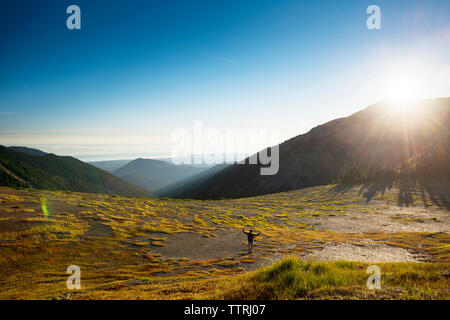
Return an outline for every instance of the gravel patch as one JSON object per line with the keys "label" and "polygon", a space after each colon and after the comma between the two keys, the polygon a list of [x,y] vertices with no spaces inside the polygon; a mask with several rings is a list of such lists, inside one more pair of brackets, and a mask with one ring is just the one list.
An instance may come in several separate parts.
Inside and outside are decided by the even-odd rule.
{"label": "gravel patch", "polygon": [[371,233],[380,232],[385,233],[408,232],[444,232],[448,233],[450,230],[450,215],[448,211],[427,211],[426,209],[404,208],[392,208],[383,212],[375,213],[361,213],[356,211],[350,211],[343,215],[330,216],[322,215],[317,217],[300,219],[303,223],[313,224],[317,230],[326,230],[344,233]]}
{"label": "gravel patch", "polygon": [[114,234],[113,229],[109,226],[105,224],[101,223],[95,223],[90,226],[90,227],[88,231],[84,233],[85,238],[86,237],[112,237]]}
{"label": "gravel patch", "polygon": [[356,245],[347,243],[333,244],[326,245],[323,249],[316,250],[313,252],[302,256],[303,259],[319,260],[324,261],[342,260],[368,262],[417,262],[425,260],[422,254],[412,252],[408,250],[384,244],[375,243],[371,241],[367,241],[360,245]]}
{"label": "gravel patch", "polygon": [[242,251],[246,248],[245,242],[246,238],[242,231],[236,231],[234,232],[215,232],[216,237],[210,238],[206,238],[200,235],[191,233],[179,233],[175,235],[164,235],[167,239],[167,245],[160,247],[152,247],[152,251],[159,253],[166,258],[187,258],[191,260],[199,260],[233,258],[240,255]]}

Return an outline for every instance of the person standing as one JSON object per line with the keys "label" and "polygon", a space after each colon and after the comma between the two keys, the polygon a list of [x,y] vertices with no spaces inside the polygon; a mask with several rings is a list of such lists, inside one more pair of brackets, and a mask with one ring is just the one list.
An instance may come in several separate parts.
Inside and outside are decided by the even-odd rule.
{"label": "person standing", "polygon": [[247,235],[248,239],[248,251],[250,254],[253,248],[253,244],[254,240],[255,237],[260,235],[262,233],[258,232],[257,234],[253,233],[253,231],[251,228],[248,233],[243,229],[241,230]]}

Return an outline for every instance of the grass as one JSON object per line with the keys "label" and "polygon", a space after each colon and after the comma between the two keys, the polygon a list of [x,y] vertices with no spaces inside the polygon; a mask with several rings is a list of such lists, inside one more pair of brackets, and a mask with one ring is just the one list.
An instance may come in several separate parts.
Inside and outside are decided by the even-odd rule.
{"label": "grass", "polygon": [[[295,191],[243,199],[208,201],[135,198],[71,192],[0,188],[0,299],[156,299],[241,298],[295,299],[354,298],[448,299],[449,283],[444,271],[450,269],[450,236],[447,232],[344,233],[321,230],[301,220],[344,215],[354,212],[363,212],[368,215],[389,211],[396,198],[394,189],[377,196],[375,202],[368,203],[357,189],[350,189],[344,193],[335,194],[331,192],[333,186],[322,186]],[[369,292],[365,286],[367,264],[352,262],[326,262],[308,263],[290,258],[275,265],[250,272],[259,264],[281,257],[317,250],[330,243],[352,243],[362,245],[361,241],[366,239],[426,254],[429,262],[414,264],[381,264],[383,290]],[[243,244],[241,253],[197,259],[186,258],[183,251],[180,258],[168,258],[162,254],[184,233],[190,233],[202,243],[235,233],[243,238],[230,239]],[[79,265],[82,271],[82,291],[68,291],[65,284],[67,265]],[[263,231],[256,241],[254,254],[247,255],[242,227]],[[47,214],[43,212],[41,199],[45,199]],[[430,212],[442,209],[435,206],[427,207]],[[408,223],[424,223],[411,219]],[[444,223],[434,221],[438,226]]]}
{"label": "grass", "polygon": [[251,300],[266,299],[287,299],[344,298],[362,299],[369,298],[422,299],[450,299],[448,272],[450,264],[396,263],[384,263],[378,264],[381,270],[381,290],[369,290],[366,286],[368,275],[366,271],[369,264],[345,261],[324,262],[304,261],[294,257],[288,257],[270,266],[259,269],[255,271],[227,279],[217,286],[221,288],[207,298],[214,299],[247,299]]}

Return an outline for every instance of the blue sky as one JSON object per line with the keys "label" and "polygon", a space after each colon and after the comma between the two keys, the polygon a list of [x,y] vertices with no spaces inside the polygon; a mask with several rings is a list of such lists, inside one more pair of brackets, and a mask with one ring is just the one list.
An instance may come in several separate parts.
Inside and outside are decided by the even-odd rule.
{"label": "blue sky", "polygon": [[[192,129],[194,121],[202,121],[204,127],[221,130],[237,128],[263,128],[280,130],[280,141],[290,138],[328,120],[349,115],[374,102],[387,99],[393,87],[398,91],[393,78],[413,79],[411,87],[402,88],[420,97],[450,96],[450,4],[449,0],[435,1],[333,1],[141,1],[81,1],[33,1],[18,0],[0,2],[0,145],[25,145],[60,154],[74,155],[84,160],[132,158],[138,156],[163,156],[171,154],[170,136],[173,131],[180,128]],[[66,25],[66,7],[76,3],[81,9],[81,30],[67,30]],[[366,7],[376,3],[381,9],[381,30],[368,30],[366,26]]]}

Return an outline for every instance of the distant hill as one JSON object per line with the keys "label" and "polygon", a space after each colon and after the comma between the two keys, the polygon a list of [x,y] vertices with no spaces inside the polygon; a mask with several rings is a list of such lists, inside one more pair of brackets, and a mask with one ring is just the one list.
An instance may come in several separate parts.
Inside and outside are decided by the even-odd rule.
{"label": "distant hill", "polygon": [[449,142],[449,128],[450,97],[411,102],[409,106],[399,106],[388,103],[376,103],[348,117],[337,119],[311,129],[308,133],[297,136],[279,145],[279,172],[274,176],[260,175],[260,165],[237,164],[227,167],[200,184],[193,184],[173,195],[180,198],[211,199],[244,197],[278,192],[325,184],[338,181],[361,181],[395,176],[402,172],[409,172],[424,179],[447,180],[450,175]]}
{"label": "distant hill", "polygon": [[111,173],[127,164],[128,163],[132,161],[133,160],[106,160],[104,161],[99,161],[87,162],[87,163],[95,166],[103,170]]}
{"label": "distant hill", "polygon": [[185,165],[177,165],[171,164],[165,161],[152,159],[146,159],[138,158],[128,163],[124,166],[114,171],[113,174],[125,180],[140,186],[151,191],[162,188],[170,184],[181,180],[206,170],[206,168],[196,167]]}
{"label": "distant hill", "polygon": [[24,153],[31,155],[38,156],[43,156],[48,154],[38,149],[37,149],[20,146],[11,146],[7,149]]}
{"label": "distant hill", "polygon": [[[194,167],[209,169],[215,166],[217,164],[208,164],[204,162],[200,163],[195,163],[196,161],[196,157],[200,157],[203,155],[192,155],[188,156],[181,156],[162,158],[155,158],[155,160],[161,160],[167,162],[171,164],[176,164],[180,163],[181,164],[184,162],[188,163],[189,166]],[[234,155],[236,154],[220,154],[215,156],[219,159],[232,159],[237,156],[237,161],[240,161],[246,158],[243,154]]]}
{"label": "distant hill", "polygon": [[30,187],[38,189],[57,190],[80,192],[99,193],[114,194],[128,196],[153,196],[148,191],[124,181],[106,172],[72,157],[61,156],[57,156],[53,154],[37,155],[32,155],[19,151],[15,151],[0,145],[0,185],[16,187]]}
{"label": "distant hill", "polygon": [[219,164],[205,171],[196,174],[180,181],[170,184],[167,186],[160,189],[156,189],[154,192],[156,196],[163,197],[170,197],[174,198],[184,194],[188,190],[190,190],[199,187],[209,179],[215,175],[229,166],[229,164]]}
{"label": "distant hill", "polygon": [[154,190],[165,187],[166,185],[170,183],[168,181],[150,177],[143,176],[136,174],[129,174],[122,176],[121,179],[128,182],[141,187],[154,193]]}

